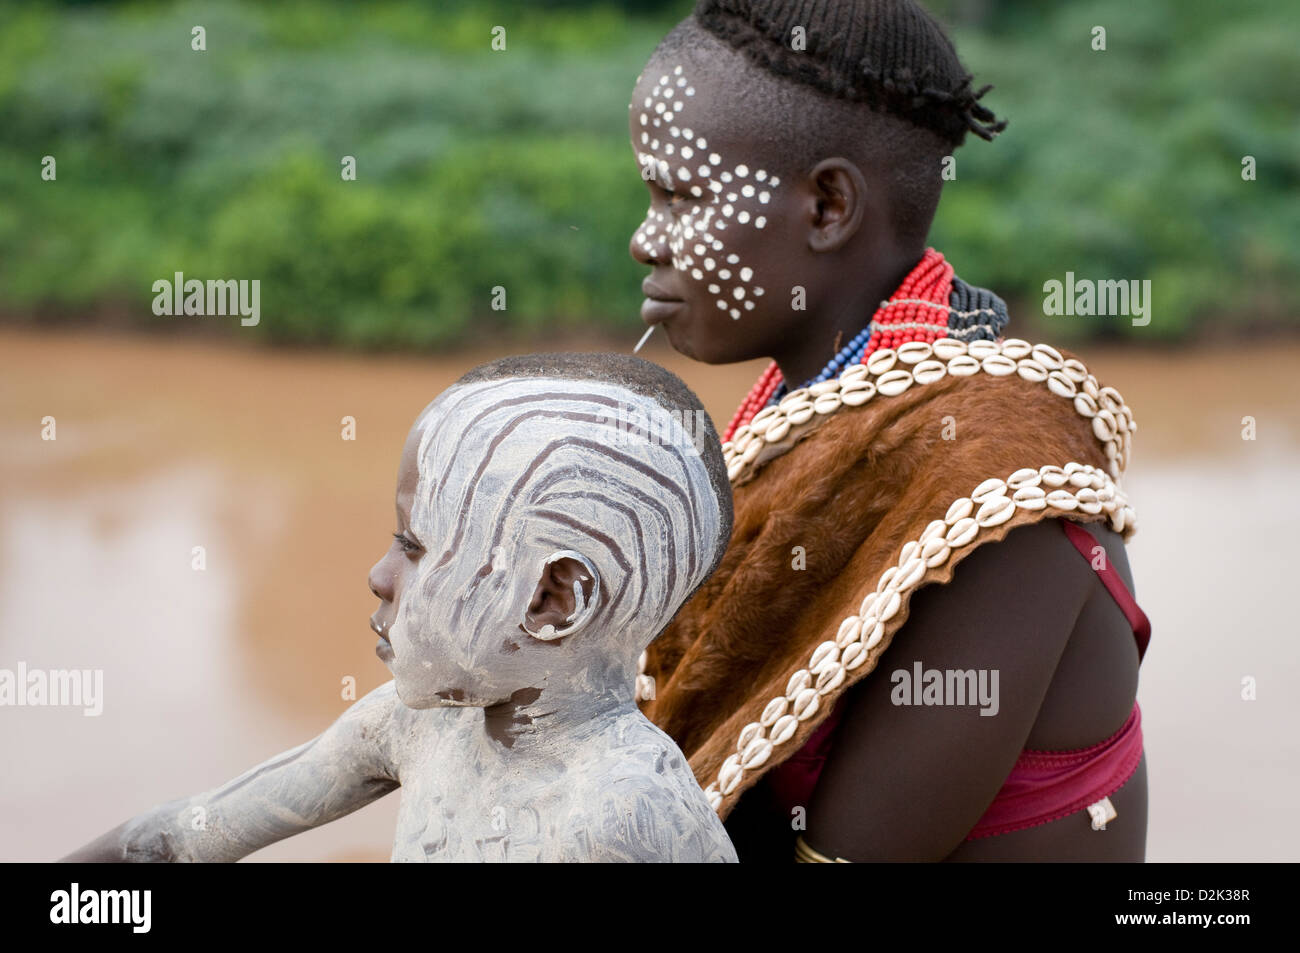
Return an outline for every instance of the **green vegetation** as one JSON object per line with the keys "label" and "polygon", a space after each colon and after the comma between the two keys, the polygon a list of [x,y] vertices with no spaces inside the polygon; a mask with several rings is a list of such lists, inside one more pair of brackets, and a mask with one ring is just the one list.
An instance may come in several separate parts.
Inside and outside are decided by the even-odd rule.
{"label": "green vegetation", "polygon": [[[541,325],[634,327],[642,269],[627,256],[627,242],[647,202],[626,138],[627,99],[636,74],[663,31],[689,8],[689,1],[595,5],[572,2],[306,3],[3,4],[0,12],[0,311],[16,318],[118,311],[142,327],[173,322],[150,313],[152,281],[169,276],[260,278],[262,321],[252,332],[268,339],[368,347],[426,347]],[[955,26],[960,51],[979,81],[998,85],[985,101],[1013,124],[993,145],[972,138],[957,154],[957,180],[948,185],[933,239],[968,280],[994,288],[1025,310],[1039,307],[1043,281],[1064,276],[1152,279],[1155,320],[1143,333],[1177,337],[1209,323],[1294,324],[1300,271],[1300,49],[1282,28],[1291,1],[1226,5],[1213,0],[1111,0],[1066,4],[1007,3],[967,21],[969,2],[933,3]],[[1134,330],[1111,319],[1065,318],[1064,335]],[[1090,30],[1099,23],[1107,28],[1107,51],[1092,51]],[[207,52],[190,51],[190,29],[205,26]],[[341,180],[340,159],[356,156],[358,181]],[[491,28],[507,28],[507,52],[490,50]],[[57,158],[57,182],[40,180],[44,155]],[[506,287],[508,310],[491,310],[491,290]],[[1245,155],[1256,157],[1258,181],[1242,181]]]}

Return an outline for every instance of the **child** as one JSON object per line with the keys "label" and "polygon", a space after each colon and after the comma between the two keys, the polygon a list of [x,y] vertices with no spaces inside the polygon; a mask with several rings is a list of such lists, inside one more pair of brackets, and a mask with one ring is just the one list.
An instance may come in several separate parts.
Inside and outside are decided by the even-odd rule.
{"label": "child", "polygon": [[731,504],[717,438],[694,395],[673,374],[633,357],[558,354],[500,360],[472,371],[427,407],[408,434],[398,475],[394,542],[370,573],[370,587],[382,602],[370,623],[380,638],[376,650],[395,677],[353,705],[326,732],[210,792],[164,804],[125,823],[66,859],[95,861],[233,861],[280,839],[336,819],[402,786],[393,861],[733,861],[735,851],[675,744],[638,712],[633,698],[638,655],[714,568],[730,536]]}
{"label": "child", "polygon": [[732,835],[742,859],[1142,859],[1146,819],[1145,765],[1135,692],[1149,626],[1135,602],[1122,538],[1133,531],[1133,513],[1117,484],[1131,451],[1132,414],[1122,399],[1067,353],[1002,336],[1009,316],[999,297],[963,282],[926,240],[950,157],[969,131],[989,140],[1006,126],[986,109],[941,28],[911,0],[698,0],[695,13],[666,36],[639,78],[630,105],[630,139],[652,203],[630,246],[633,257],[650,268],[641,316],[683,354],[711,364],[773,358],[723,435],[737,513],[733,542],[718,571],[648,652],[641,697],[648,715],[678,741]]}

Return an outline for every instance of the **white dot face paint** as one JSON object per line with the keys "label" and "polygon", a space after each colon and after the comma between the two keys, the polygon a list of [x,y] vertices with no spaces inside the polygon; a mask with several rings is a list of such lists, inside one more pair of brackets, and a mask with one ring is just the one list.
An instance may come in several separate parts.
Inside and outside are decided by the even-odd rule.
{"label": "white dot face paint", "polygon": [[[722,238],[728,226],[763,229],[768,219],[758,211],[770,202],[778,180],[765,169],[729,160],[718,151],[707,152],[708,142],[699,132],[685,99],[694,95],[694,88],[683,66],[675,65],[670,74],[662,74],[642,102],[644,111],[637,117],[640,124],[678,121],[669,131],[683,143],[676,149],[669,142],[660,157],[658,140],[651,139],[649,152],[637,152],[641,168],[653,170],[649,180],[670,195],[668,217],[652,209],[633,241],[648,258],[667,259],[684,278],[701,284],[708,279],[707,290],[719,308],[737,320],[744,312],[732,303],[743,301],[745,311],[754,309],[753,299],[765,293],[752,267],[743,264]],[[718,269],[716,258],[724,258],[729,268]],[[650,229],[656,224],[662,229],[658,237]],[[706,160],[688,164],[698,154]],[[724,188],[734,181],[733,191]]]}

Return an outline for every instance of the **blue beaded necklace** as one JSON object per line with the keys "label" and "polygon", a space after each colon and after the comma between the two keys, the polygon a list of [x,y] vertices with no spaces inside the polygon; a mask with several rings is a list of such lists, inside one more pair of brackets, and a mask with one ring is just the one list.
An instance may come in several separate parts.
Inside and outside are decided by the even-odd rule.
{"label": "blue beaded necklace", "polygon": [[[868,324],[846,345],[832,358],[818,375],[800,386],[805,388],[838,376],[847,367],[850,360],[864,349],[870,337],[872,325]],[[772,407],[789,392],[784,380],[774,392],[767,405]]]}

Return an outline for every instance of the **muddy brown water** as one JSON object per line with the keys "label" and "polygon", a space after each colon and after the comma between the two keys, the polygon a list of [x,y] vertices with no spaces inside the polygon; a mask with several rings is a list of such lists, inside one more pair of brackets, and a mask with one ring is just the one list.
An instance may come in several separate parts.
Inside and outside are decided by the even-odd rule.
{"label": "muddy brown water", "polygon": [[[56,707],[0,706],[0,861],[53,859],[129,816],[161,801],[212,787],[319,732],[347,706],[345,683],[353,678],[357,697],[387,679],[366,621],[375,606],[365,578],[393,531],[393,481],[402,440],[417,410],[465,371],[501,351],[404,358],[256,350],[218,342],[0,329],[0,669],[102,669],[103,714]],[[1140,529],[1130,546],[1140,600],[1155,624],[1141,689],[1151,789],[1150,860],[1300,860],[1300,838],[1285,816],[1300,769],[1300,673],[1292,545],[1300,536],[1296,473],[1300,459],[1300,343],[1154,352],[1082,349],[1089,367],[1124,394],[1140,422],[1126,488],[1140,515]],[[343,820],[260,851],[256,860],[386,860],[398,801],[391,796]],[[652,344],[645,355],[683,376],[720,424],[728,419],[763,365],[700,366]],[[41,440],[42,418],[54,416],[57,440]],[[356,420],[356,441],[340,439],[345,415]],[[1246,416],[1255,418],[1257,440],[1241,439]],[[1246,680],[1253,680],[1255,700],[1243,700]],[[201,545],[207,567],[191,568]]]}

